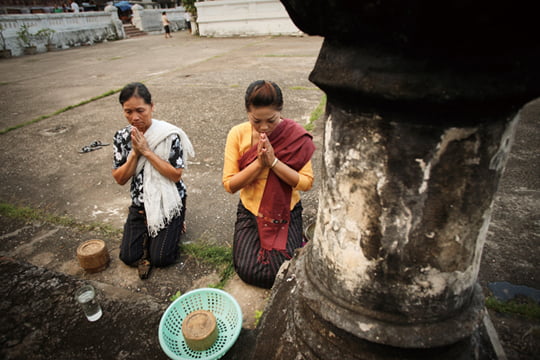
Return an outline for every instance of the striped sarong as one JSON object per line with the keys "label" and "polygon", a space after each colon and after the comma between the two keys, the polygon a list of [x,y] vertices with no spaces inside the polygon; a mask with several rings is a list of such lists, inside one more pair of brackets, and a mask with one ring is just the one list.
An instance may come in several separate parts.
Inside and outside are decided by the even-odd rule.
{"label": "striped sarong", "polygon": [[[236,272],[243,281],[249,284],[265,288],[271,288],[280,267],[287,258],[281,251],[273,250],[268,253],[268,263],[262,263],[258,261],[258,257],[261,250],[261,246],[256,217],[239,202],[237,212],[237,218],[235,226],[233,249],[233,259]],[[296,249],[303,245],[302,205],[299,201],[290,213],[290,222],[288,230],[288,237],[286,246],[287,252],[292,255]]]}

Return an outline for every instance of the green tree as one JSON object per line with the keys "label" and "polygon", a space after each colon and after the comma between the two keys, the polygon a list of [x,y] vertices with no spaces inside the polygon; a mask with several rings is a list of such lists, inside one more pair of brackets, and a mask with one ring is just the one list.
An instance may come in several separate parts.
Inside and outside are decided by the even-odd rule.
{"label": "green tree", "polygon": [[195,2],[198,0],[182,0],[182,5],[186,11],[188,11],[192,16],[196,18],[197,16],[197,9],[195,5]]}

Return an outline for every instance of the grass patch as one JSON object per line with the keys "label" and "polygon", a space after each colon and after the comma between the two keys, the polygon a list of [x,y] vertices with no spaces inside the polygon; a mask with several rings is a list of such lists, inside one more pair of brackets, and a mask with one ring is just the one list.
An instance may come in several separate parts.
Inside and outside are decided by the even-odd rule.
{"label": "grass patch", "polygon": [[235,272],[233,263],[232,262],[225,266],[221,273],[221,278],[219,282],[210,286],[211,287],[219,289],[223,289],[225,286],[228,280],[233,276]]}
{"label": "grass patch", "polygon": [[234,269],[232,255],[232,248],[223,246],[199,244],[200,243],[193,243],[189,244],[181,244],[181,252],[214,266],[221,270],[220,276],[220,280],[217,284],[209,285],[209,287],[223,289],[226,283],[234,274]]}
{"label": "grass patch", "polygon": [[326,106],[326,104],[327,100],[326,95],[323,95],[318,105],[313,111],[310,116],[309,122],[305,125],[304,124],[304,128],[308,131],[312,131],[315,127],[315,121],[317,121],[324,113]]}
{"label": "grass patch", "polygon": [[201,259],[208,263],[212,265],[220,265],[227,264],[232,262],[232,249],[228,247],[212,245],[208,245],[193,243],[188,244],[183,244],[181,250],[187,254],[199,259]]}
{"label": "grass patch", "polygon": [[[122,236],[122,229],[115,228],[111,225],[97,222],[87,223],[81,223],[68,216],[60,216],[52,214],[42,210],[12,205],[4,202],[0,202],[0,216],[8,217],[12,219],[28,221],[40,221],[55,225],[73,228],[81,231],[88,232],[93,231],[106,238],[116,238]],[[226,283],[234,274],[234,269],[232,255],[232,248],[224,246],[210,245],[191,243],[193,244],[181,244],[181,252],[215,267],[221,271],[220,276],[220,282],[208,286],[213,288],[223,289]],[[171,302],[182,294],[178,292],[171,297]]]}
{"label": "grass patch", "polygon": [[123,58],[124,57],[116,56],[111,58],[108,60],[114,61],[115,60],[119,60]]}
{"label": "grass patch", "polygon": [[536,303],[531,299],[527,302],[512,300],[505,302],[498,300],[495,297],[491,296],[486,298],[485,303],[487,308],[494,310],[501,313],[514,314],[520,315],[530,319],[540,320],[540,305]]}
{"label": "grass patch", "polygon": [[0,130],[0,136],[14,130],[21,128],[25,126],[33,124],[52,117],[70,110],[92,102],[112,95],[121,91],[121,89],[114,89],[116,90],[111,90],[102,94],[98,96],[92,97],[91,99],[85,100],[75,105],[71,105],[47,115],[43,115],[29,121],[16,125]]}
{"label": "grass patch", "polygon": [[93,222],[87,224],[79,222],[67,216],[60,216],[51,214],[42,210],[34,209],[27,207],[20,207],[6,203],[0,201],[0,215],[14,219],[29,221],[30,220],[37,220],[60,226],[75,228],[81,231],[94,231],[108,238],[120,236],[123,230],[112,227],[111,225],[97,222]]}

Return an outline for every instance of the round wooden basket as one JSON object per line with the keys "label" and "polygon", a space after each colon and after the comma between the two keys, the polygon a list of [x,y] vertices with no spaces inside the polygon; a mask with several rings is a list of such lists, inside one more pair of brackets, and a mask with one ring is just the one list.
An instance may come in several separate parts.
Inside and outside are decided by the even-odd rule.
{"label": "round wooden basket", "polygon": [[88,272],[92,273],[101,271],[105,269],[108,265],[109,261],[109,256],[106,244],[103,240],[93,239],[94,240],[89,240],[81,244],[77,249],[77,257],[79,261],[80,266]]}

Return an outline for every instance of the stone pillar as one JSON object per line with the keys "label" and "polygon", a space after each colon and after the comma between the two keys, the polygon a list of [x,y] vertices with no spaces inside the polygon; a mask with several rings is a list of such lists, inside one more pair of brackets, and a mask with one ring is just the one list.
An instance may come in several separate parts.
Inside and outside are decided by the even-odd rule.
{"label": "stone pillar", "polygon": [[482,358],[476,331],[484,314],[483,298],[477,279],[483,246],[490,219],[492,202],[511,146],[519,108],[540,94],[539,52],[530,27],[532,9],[509,9],[486,2],[483,8],[464,0],[432,5],[420,1],[387,3],[378,1],[316,1],[282,0],[296,25],[305,32],[326,37],[310,80],[326,92],[328,99],[319,209],[314,239],[285,270],[283,279],[276,283],[271,301],[261,322],[255,354],[275,354],[268,359],[463,359]]}

